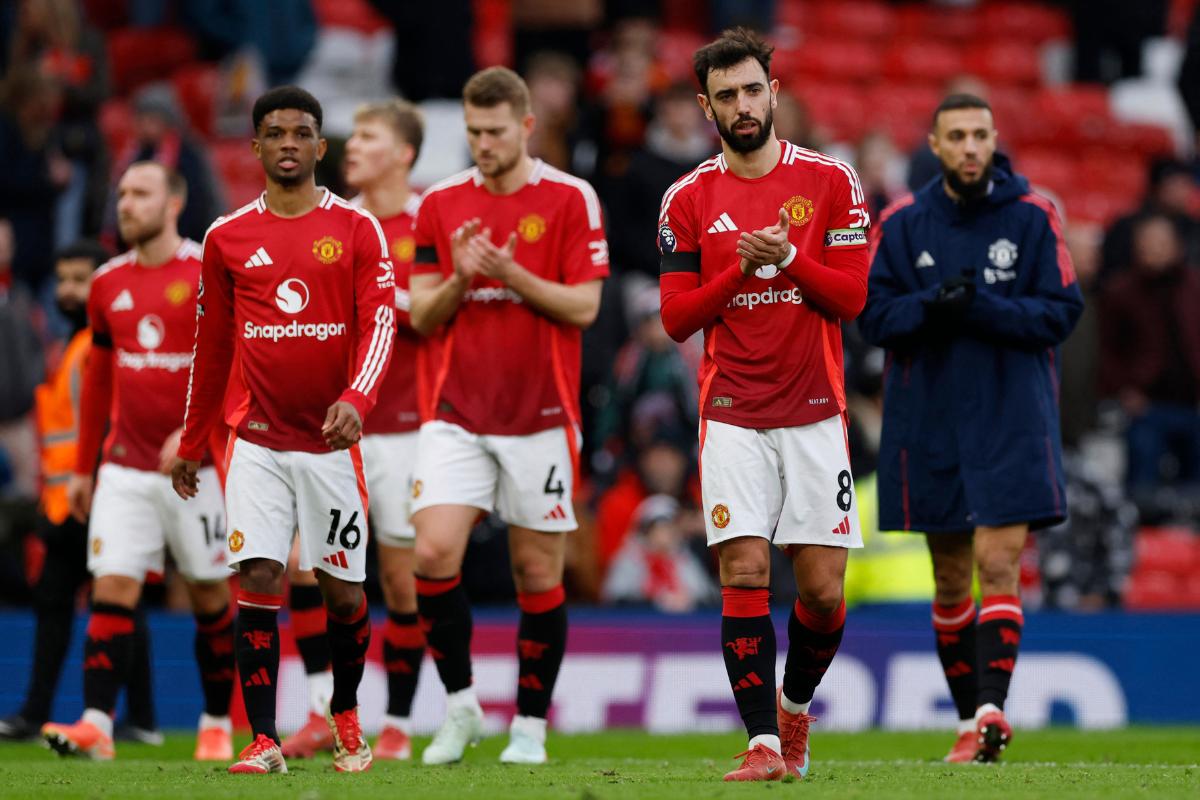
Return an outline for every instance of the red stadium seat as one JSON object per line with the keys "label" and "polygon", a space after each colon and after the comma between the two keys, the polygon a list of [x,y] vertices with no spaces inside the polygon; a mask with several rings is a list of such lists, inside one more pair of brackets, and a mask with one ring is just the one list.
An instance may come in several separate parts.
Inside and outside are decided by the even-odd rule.
{"label": "red stadium seat", "polygon": [[1045,89],[1038,92],[1029,113],[1039,121],[1038,127],[1031,129],[1028,133],[1043,144],[1062,147],[1077,147],[1092,143],[1104,143],[1115,127],[1110,111],[1108,91],[1102,87],[1075,86],[1068,88]]}
{"label": "red stadium seat", "polygon": [[132,110],[128,102],[122,99],[111,99],[104,102],[99,109],[97,123],[107,145],[109,152],[115,156],[123,151],[133,135],[133,117]]}
{"label": "red stadium seat", "polygon": [[902,150],[921,142],[929,130],[932,113],[942,98],[942,92],[934,87],[897,83],[879,84],[868,92],[867,105],[871,127],[884,129]]}
{"label": "red stadium seat", "polygon": [[1081,221],[1095,223],[1106,226],[1119,217],[1134,210],[1140,198],[1130,196],[1124,192],[1104,191],[1091,191],[1079,189],[1065,195],[1065,214],[1071,222]]}
{"label": "red stadium seat", "polygon": [[805,31],[808,36],[834,39],[838,41],[847,41],[856,39],[877,40],[891,36],[895,26],[894,12],[888,4],[877,0],[847,0],[843,2],[826,1],[814,4],[806,18]]}
{"label": "red stadium seat", "polygon": [[1115,146],[1151,158],[1158,156],[1172,156],[1175,152],[1175,144],[1168,129],[1156,125],[1141,123],[1119,123],[1110,132],[1110,139]]}
{"label": "red stadium seat", "polygon": [[966,71],[961,51],[953,45],[926,39],[908,39],[895,42],[886,52],[883,59],[883,72],[889,79],[919,81],[940,86]]}
{"label": "red stadium seat", "polygon": [[657,59],[672,81],[694,81],[692,61],[694,52],[708,42],[704,37],[694,32],[685,30],[663,30],[659,35],[656,50]]}
{"label": "red stadium seat", "polygon": [[868,99],[862,88],[853,84],[837,84],[813,81],[809,82],[801,81],[796,84],[795,94],[807,104],[814,120],[839,140],[857,142],[866,130],[869,120],[866,112]]}
{"label": "red stadium seat", "polygon": [[1050,40],[1070,38],[1073,28],[1066,14],[1056,9],[1048,8],[1046,4],[1029,2],[994,2],[982,4],[980,20],[980,32],[999,39],[1040,44]]}
{"label": "red stadium seat", "polygon": [[117,94],[125,94],[145,83],[163,79],[175,69],[194,60],[195,48],[193,41],[183,30],[175,28],[130,28],[110,32],[107,37],[108,50],[113,84]]}
{"label": "red stadium seat", "polygon": [[821,38],[807,40],[796,56],[796,68],[800,75],[842,82],[847,81],[867,82],[877,78],[881,67],[881,58],[878,47],[870,43],[861,41],[838,41]]}
{"label": "red stadium seat", "polygon": [[1060,150],[1041,148],[1024,148],[1013,156],[1014,167],[1018,173],[1025,175],[1036,187],[1042,187],[1061,195],[1070,193],[1077,181],[1077,167],[1072,158]]}
{"label": "red stadium seat", "polygon": [[313,8],[320,26],[350,28],[369,34],[388,28],[389,24],[387,20],[378,14],[367,0],[313,0]]}
{"label": "red stadium seat", "polygon": [[966,61],[967,69],[993,86],[1014,84],[1032,87],[1041,83],[1042,78],[1039,55],[1036,47],[1018,40],[990,42],[968,48]]}
{"label": "red stadium seat", "polygon": [[176,94],[186,113],[193,129],[208,139],[213,135],[215,120],[215,100],[219,87],[220,76],[219,71],[215,66],[207,63],[198,63],[179,68],[171,78]]}
{"label": "red stadium seat", "polygon": [[1142,197],[1147,179],[1147,166],[1140,154],[1130,151],[1111,148],[1093,148],[1084,152],[1079,159],[1079,184],[1082,189],[1090,191],[1106,191],[1118,194],[1125,194],[1133,200]]}
{"label": "red stadium seat", "polygon": [[212,142],[210,153],[214,164],[224,183],[229,208],[224,211],[228,212],[253,201],[264,189],[264,180],[260,162],[255,157],[247,140],[243,139],[231,139]]}
{"label": "red stadium seat", "polygon": [[1131,610],[1155,610],[1178,609],[1185,607],[1187,600],[1187,582],[1172,573],[1149,571],[1132,576],[1124,595],[1124,606]]}
{"label": "red stadium seat", "polygon": [[1169,572],[1180,575],[1190,575],[1197,563],[1197,557],[1200,553],[1196,546],[1197,536],[1187,528],[1156,528],[1144,527],[1137,532],[1135,543],[1135,572],[1145,570]]}
{"label": "red stadium seat", "polygon": [[895,36],[924,41],[937,39],[947,41],[965,43],[977,39],[980,33],[980,16],[975,8],[953,9],[935,6],[927,2],[902,5],[895,13]]}

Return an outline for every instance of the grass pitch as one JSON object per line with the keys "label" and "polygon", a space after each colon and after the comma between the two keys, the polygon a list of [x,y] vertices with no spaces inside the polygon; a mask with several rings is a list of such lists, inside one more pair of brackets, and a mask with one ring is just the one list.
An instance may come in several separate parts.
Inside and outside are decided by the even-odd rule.
{"label": "grass pitch", "polygon": [[233,798],[305,800],[353,798],[446,798],[450,800],[529,798],[611,799],[780,797],[789,794],[811,798],[1004,798],[1200,798],[1200,728],[1132,728],[1107,733],[1069,730],[1019,731],[1002,765],[948,766],[939,761],[951,742],[951,734],[871,732],[852,734],[813,733],[813,772],[803,782],[727,785],[720,778],[746,741],[739,735],[656,736],[634,731],[572,736],[551,735],[551,763],[539,768],[504,766],[497,763],[504,737],[489,738],[459,765],[440,767],[378,761],[366,774],[340,775],[333,772],[328,758],[289,761],[289,775],[229,776],[222,765],[191,762],[192,736],[171,735],[163,748],[119,743],[117,760],[108,764],[62,759],[36,744],[0,744],[0,798]]}

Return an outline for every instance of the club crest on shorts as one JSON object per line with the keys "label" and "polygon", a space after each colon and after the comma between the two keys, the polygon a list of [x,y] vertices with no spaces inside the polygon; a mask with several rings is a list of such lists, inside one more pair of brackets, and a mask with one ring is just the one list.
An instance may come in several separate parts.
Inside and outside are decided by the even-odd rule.
{"label": "club crest on shorts", "polygon": [[102,541],[99,537],[92,540],[91,549],[93,555],[99,556],[102,550]]}
{"label": "club crest on shorts", "polygon": [[235,529],[228,539],[228,544],[230,551],[236,553],[242,550],[244,543],[244,534],[239,530]]}
{"label": "club crest on shorts", "polygon": [[341,242],[333,237],[327,235],[315,241],[312,248],[313,255],[323,264],[331,264],[338,260],[342,255],[343,251],[343,246]]}
{"label": "club crest on shorts", "polygon": [[419,499],[423,490],[423,482],[419,479],[413,481],[411,491],[413,500]]}
{"label": "club crest on shorts", "polygon": [[723,529],[727,527],[730,521],[731,516],[728,507],[723,504],[718,504],[713,507],[711,514],[711,518],[714,526],[719,529]]}
{"label": "club crest on shorts", "polygon": [[517,225],[517,231],[523,241],[531,244],[540,240],[546,231],[547,224],[544,218],[537,214],[529,214],[521,219]]}
{"label": "club crest on shorts", "polygon": [[800,227],[811,221],[813,214],[813,204],[811,200],[800,195],[796,195],[788,199],[783,205],[783,207],[787,213],[790,224],[796,227]]}

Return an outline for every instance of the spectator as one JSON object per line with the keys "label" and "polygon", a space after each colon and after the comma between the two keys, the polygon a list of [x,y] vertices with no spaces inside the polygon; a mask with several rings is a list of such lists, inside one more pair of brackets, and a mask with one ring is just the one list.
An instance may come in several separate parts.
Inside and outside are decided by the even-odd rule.
{"label": "spectator", "polygon": [[577,137],[577,98],[580,75],[579,67],[567,56],[556,52],[542,52],[531,57],[525,75],[531,98],[531,110],[538,122],[529,140],[530,155],[539,157],[556,168],[570,172],[590,172],[595,160],[584,170],[579,170],[574,157]]}
{"label": "spectator", "polygon": [[905,164],[889,136],[880,130],[865,135],[859,145],[855,161],[871,219],[878,219],[884,208],[904,193],[904,182]]}
{"label": "spectator", "polygon": [[807,105],[791,92],[781,89],[777,94],[777,106],[774,111],[774,124],[777,137],[788,141],[801,147],[826,153],[829,148],[824,135],[818,128]]}
{"label": "spectator", "polygon": [[1084,309],[1070,337],[1063,343],[1061,350],[1061,390],[1060,394],[1061,430],[1064,447],[1068,450],[1076,450],[1086,434],[1095,430],[1099,422],[1098,403],[1100,352],[1100,323],[1097,305],[1097,284],[1100,244],[1097,226],[1068,225],[1065,234],[1080,289],[1084,297]]}
{"label": "spectator", "polygon": [[11,280],[10,266],[14,250],[13,228],[7,220],[0,218],[0,473],[8,473],[11,485],[6,487],[0,479],[0,494],[11,494],[25,498],[35,497],[38,466],[34,426],[30,412],[33,407],[34,389],[43,379],[43,362],[40,341],[33,324],[34,306],[27,289]]}
{"label": "spectator", "polygon": [[[153,161],[172,167],[185,179],[187,186],[187,201],[179,220],[179,233],[200,243],[213,219],[227,210],[213,177],[214,171],[202,146],[186,130],[183,116],[171,87],[166,84],[153,84],[140,90],[134,100],[134,138],[117,159],[115,174],[122,174],[130,164],[140,161]],[[111,196],[106,221],[105,238],[117,241],[115,191]]]}
{"label": "spectator", "polygon": [[[1190,485],[1200,481],[1200,353],[1200,272],[1186,265],[1178,232],[1169,215],[1151,212],[1137,219],[1132,226],[1133,251],[1132,270],[1115,277],[1104,292],[1101,310],[1101,382],[1106,395],[1116,397],[1129,420],[1127,482],[1135,500],[1145,500],[1159,484]],[[1175,463],[1169,471],[1163,468],[1166,455]]]}
{"label": "spectator", "polygon": [[1195,215],[1195,199],[1198,193],[1197,179],[1186,164],[1172,158],[1158,160],[1150,165],[1147,194],[1138,210],[1115,221],[1107,232],[1102,246],[1100,270],[1100,281],[1105,282],[1117,272],[1130,267],[1133,247],[1132,227],[1148,213],[1159,213],[1170,217],[1179,229],[1183,243],[1185,259],[1189,264],[1200,264],[1200,220]]}
{"label": "spectator", "polygon": [[679,523],[680,505],[676,499],[667,495],[653,495],[641,502],[635,511],[636,524],[615,558],[605,580],[601,595],[605,603],[652,603],[658,610],[673,613],[689,612],[699,606],[713,604],[718,596],[716,588],[701,562],[686,545],[684,532]]}
{"label": "spectator", "polygon": [[[271,86],[288,83],[303,65],[316,40],[317,22],[311,0],[192,0],[178,5],[187,29],[198,38],[204,55],[214,61],[245,47],[253,48],[261,57]],[[438,7],[443,4],[410,4],[423,7]],[[431,36],[423,35],[412,39],[429,41]]]}
{"label": "spectator", "polygon": [[11,73],[5,83],[0,121],[0,158],[4,162],[0,174],[0,215],[10,222],[15,240],[15,250],[11,258],[12,277],[36,294],[51,273],[57,198],[73,177],[71,164],[54,145],[51,137],[60,94],[52,81],[36,71],[21,69]]}

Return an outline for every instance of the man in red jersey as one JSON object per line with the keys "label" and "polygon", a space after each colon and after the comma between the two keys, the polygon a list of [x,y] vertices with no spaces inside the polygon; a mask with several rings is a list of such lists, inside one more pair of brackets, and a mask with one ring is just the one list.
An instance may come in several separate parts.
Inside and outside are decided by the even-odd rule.
{"label": "man in red jersey", "polygon": [[255,738],[229,770],[235,773],[286,772],[275,726],[279,649],[277,616],[291,541],[298,528],[301,569],[316,568],[325,602],[334,685],[326,720],[334,737],[334,769],[362,772],[372,760],[358,720],[357,695],[370,635],[370,622],[361,583],[365,578],[367,494],[358,440],[390,358],[395,325],[393,268],[376,218],[315,184],[313,169],[327,147],[320,135],[322,109],[314,97],[299,87],[278,87],[259,97],[253,109],[254,149],[264,168],[267,189],[256,201],[216,221],[206,234],[191,383],[179,456],[172,473],[177,493],[188,498],[197,494],[198,455],[222,411],[231,366],[237,375],[226,421],[233,432],[226,483],[230,562],[240,569],[236,656],[246,709]]}
{"label": "man in red jersey", "polygon": [[[150,161],[130,165],[119,181],[117,211],[121,235],[134,249],[106,263],[94,276],[87,305],[94,343],[84,370],[76,460],[67,493],[71,513],[80,522],[88,521],[88,570],[95,576],[84,656],[84,712],[80,721],[71,725],[48,723],[41,731],[54,751],[105,760],[113,758],[112,715],[118,689],[127,682],[134,656],[134,615],[147,571],[162,572],[167,548],[186,582],[197,624],[195,650],[206,699],[195,756],[198,760],[227,759],[233,754],[229,710],[233,678],[233,629],[224,548],[222,495],[211,466],[204,466],[205,488],[190,508],[171,492],[170,481],[159,472],[161,448],[178,426],[185,404],[195,316],[193,308],[200,274],[199,245],[178,235],[176,223],[186,198],[186,185],[175,171]],[[104,439],[102,461],[94,487],[92,476]]]}
{"label": "man in red jersey", "polygon": [[415,225],[416,257],[410,282],[412,326],[425,334],[446,327],[438,346],[431,400],[434,418],[421,428],[412,492],[416,545],[418,610],[448,698],[446,720],[422,757],[425,763],[454,763],[481,733],[482,711],[473,689],[470,657],[471,613],[459,573],[469,533],[480,513],[495,511],[508,524],[512,568],[519,603],[517,712],[501,762],[544,763],[546,718],[566,643],[567,622],[562,581],[566,532],[577,528],[572,506],[578,456],[581,331],[595,319],[608,260],[599,202],[591,185],[528,156],[527,142],[534,125],[526,83],[509,69],[494,67],[475,74],[464,87],[464,114],[475,167],[433,186],[423,197]]}
{"label": "man in red jersey", "polygon": [[[750,741],[742,766],[726,775],[725,780],[778,780],[789,772],[801,778],[808,773],[809,704],[840,643],[844,625],[843,581],[848,547],[862,547],[844,423],[845,400],[840,323],[860,313],[866,297],[868,217],[858,177],[846,163],[776,138],[771,121],[779,86],[768,74],[772,49],[750,30],[732,29],[695,53],[694,66],[701,89],[699,103],[722,137],[722,152],[677,181],[663,196],[658,234],[661,257],[661,314],[668,333],[680,342],[703,329],[705,353],[699,376],[701,481],[708,540],[718,550],[723,599],[722,640],[726,668]],[[799,595],[789,619],[789,643],[782,689],[775,692],[776,637],[769,612],[769,545],[783,547],[792,561]]]}

